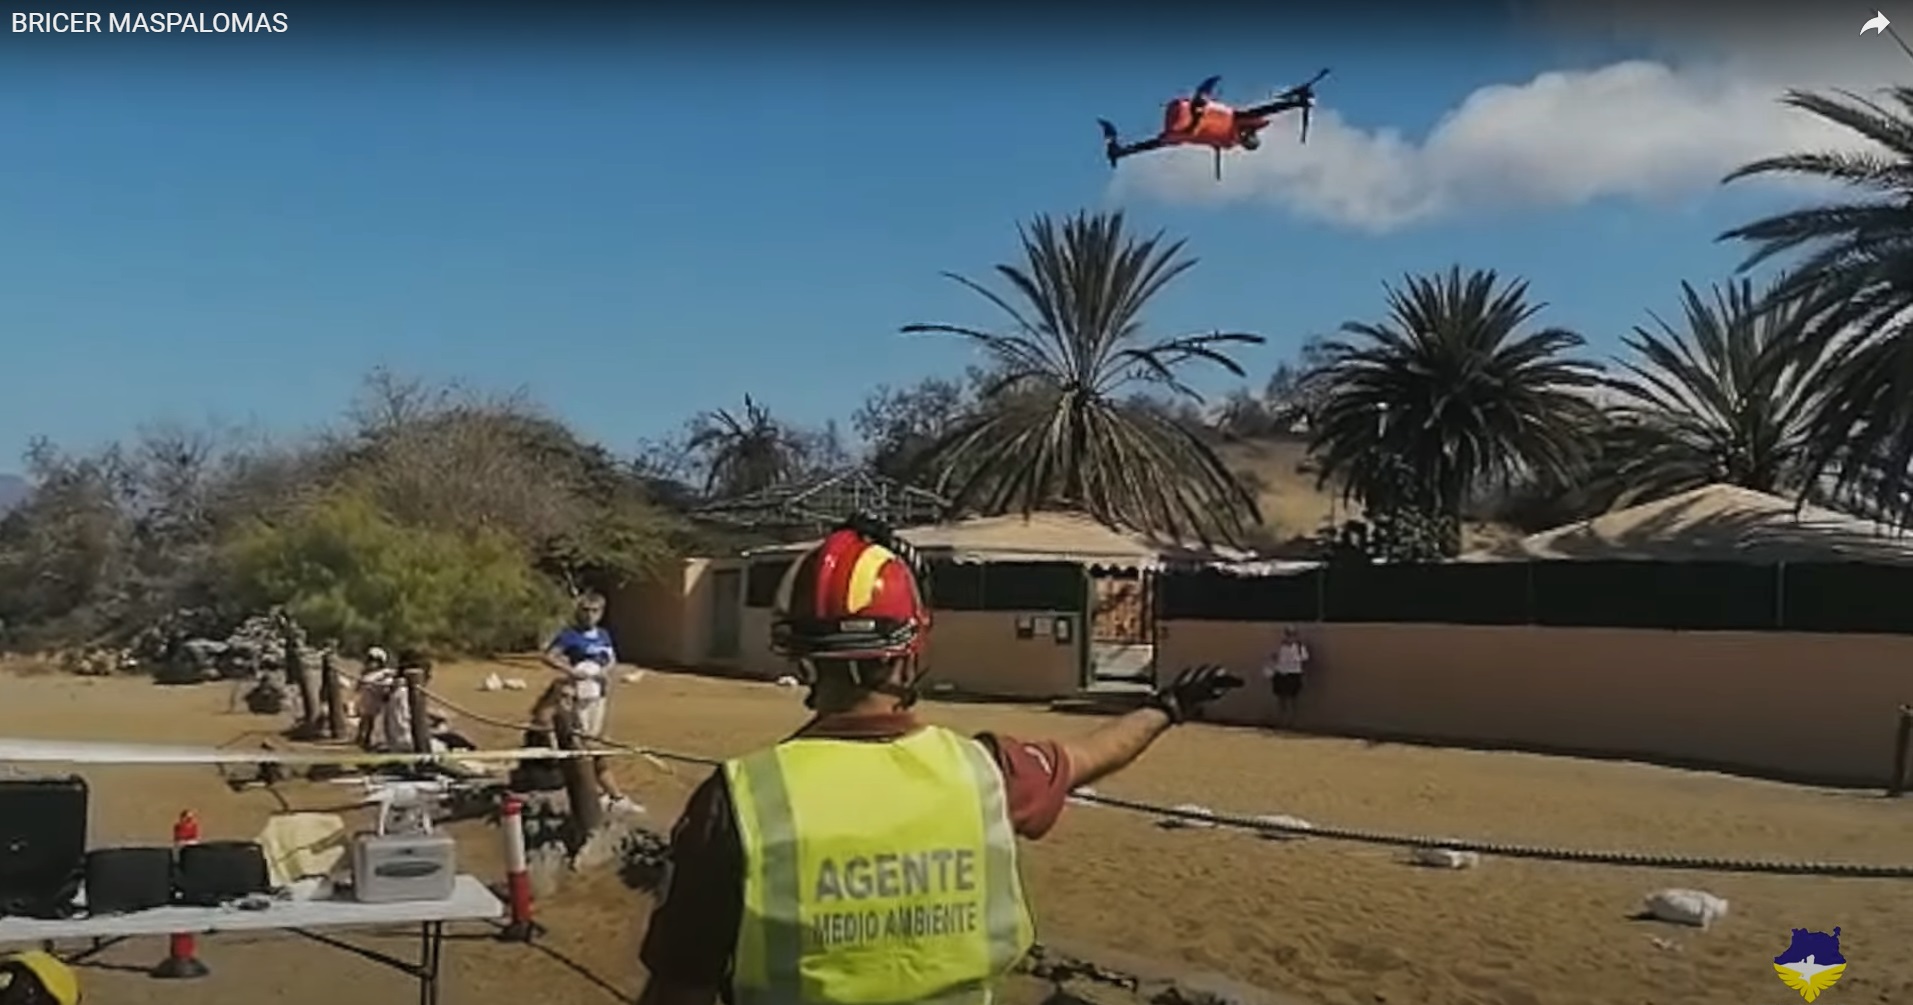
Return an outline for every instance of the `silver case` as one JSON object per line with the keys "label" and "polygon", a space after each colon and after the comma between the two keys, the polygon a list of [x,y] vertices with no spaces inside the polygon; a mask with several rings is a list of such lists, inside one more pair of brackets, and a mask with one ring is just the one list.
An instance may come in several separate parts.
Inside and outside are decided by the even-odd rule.
{"label": "silver case", "polygon": [[366,903],[389,903],[446,900],[453,895],[457,873],[455,841],[447,834],[394,834],[380,835],[367,833],[356,836],[352,846],[352,869],[355,900]]}

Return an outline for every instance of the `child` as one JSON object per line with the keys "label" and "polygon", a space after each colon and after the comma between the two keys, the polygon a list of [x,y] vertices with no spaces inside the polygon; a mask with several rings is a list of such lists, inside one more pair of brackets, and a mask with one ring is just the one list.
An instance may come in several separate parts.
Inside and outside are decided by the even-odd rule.
{"label": "child", "polygon": [[[547,648],[543,661],[559,675],[541,696],[532,710],[532,724],[549,745],[556,713],[569,702],[579,730],[585,737],[603,737],[605,726],[610,678],[617,659],[611,633],[600,624],[606,606],[604,597],[589,591],[579,596],[572,623],[559,632]],[[643,813],[645,808],[621,792],[604,757],[591,759],[607,809],[633,813]],[[527,736],[527,746],[540,737]]]}

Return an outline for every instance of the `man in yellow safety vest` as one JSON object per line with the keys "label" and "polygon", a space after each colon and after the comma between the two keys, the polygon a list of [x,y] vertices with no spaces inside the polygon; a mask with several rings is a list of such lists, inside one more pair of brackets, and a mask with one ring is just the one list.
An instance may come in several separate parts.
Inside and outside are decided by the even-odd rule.
{"label": "man in yellow safety vest", "polygon": [[693,794],[672,835],[672,870],[649,926],[640,956],[650,973],[640,1005],[710,1005],[720,998],[735,1005],[982,1005],[1033,943],[1033,926],[1016,861],[1016,837],[1040,838],[1055,824],[1069,791],[1128,765],[1161,734],[1241,682],[1214,665],[1190,668],[1152,695],[1148,705],[1070,741],[1026,742],[988,733],[971,737],[920,722],[911,710],[921,683],[918,658],[931,622],[913,553],[892,534],[865,521],[851,521],[792,564],[774,602],[773,645],[795,661],[808,686],[813,718],[790,739],[725,764]]}

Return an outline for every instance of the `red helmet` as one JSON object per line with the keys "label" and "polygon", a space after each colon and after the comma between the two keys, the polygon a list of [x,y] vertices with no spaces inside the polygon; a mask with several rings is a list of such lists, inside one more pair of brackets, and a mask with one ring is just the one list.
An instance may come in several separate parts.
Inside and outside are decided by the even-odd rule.
{"label": "red helmet", "polygon": [[844,527],[834,531],[793,563],[780,583],[773,610],[772,649],[793,658],[874,659],[916,655],[932,620],[915,572],[905,559],[859,530]]}

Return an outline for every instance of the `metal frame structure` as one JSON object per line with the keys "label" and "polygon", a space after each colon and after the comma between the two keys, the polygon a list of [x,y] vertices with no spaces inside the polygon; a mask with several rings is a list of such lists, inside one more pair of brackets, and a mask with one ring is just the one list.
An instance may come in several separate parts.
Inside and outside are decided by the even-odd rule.
{"label": "metal frame structure", "polygon": [[896,481],[862,467],[829,474],[818,478],[775,485],[744,496],[710,503],[691,512],[695,519],[749,529],[821,532],[854,513],[864,513],[897,528],[945,522],[953,513],[950,502],[935,493]]}

